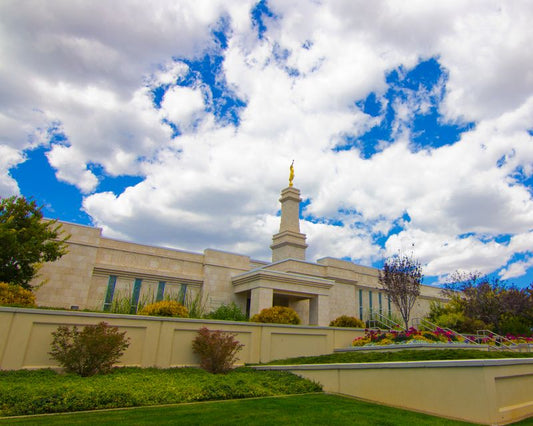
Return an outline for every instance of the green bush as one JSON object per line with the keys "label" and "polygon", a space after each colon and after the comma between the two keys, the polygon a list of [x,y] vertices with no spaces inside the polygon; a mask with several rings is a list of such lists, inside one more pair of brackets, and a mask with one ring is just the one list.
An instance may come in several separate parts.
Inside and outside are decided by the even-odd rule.
{"label": "green bush", "polygon": [[188,309],[184,306],[178,302],[174,300],[165,300],[146,305],[139,313],[139,315],[158,316],[178,317],[183,318],[187,318],[189,315]]}
{"label": "green bush", "polygon": [[232,369],[234,363],[237,357],[236,354],[241,350],[244,345],[235,340],[235,334],[223,332],[219,330],[211,331],[204,327],[197,331],[199,332],[193,342],[193,352],[199,355],[201,368],[212,373],[225,373]]}
{"label": "green bush", "polygon": [[0,281],[0,305],[3,306],[30,307],[35,307],[35,295],[29,290],[25,289],[18,285],[11,285]]}
{"label": "green bush", "polygon": [[344,327],[361,328],[365,328],[365,323],[361,320],[357,318],[352,316],[343,315],[330,322],[329,326],[334,327]]}
{"label": "green bush", "polygon": [[500,320],[500,332],[504,335],[511,335],[518,336],[516,335],[528,336],[532,335],[531,325],[527,318],[514,315],[507,314],[502,316]]}
{"label": "green bush", "polygon": [[247,321],[247,317],[233,301],[229,305],[223,304],[213,311],[207,315],[207,318],[212,319],[232,321]]}
{"label": "green bush", "polygon": [[253,316],[249,321],[256,322],[267,323],[290,324],[296,325],[302,323],[298,315],[292,308],[279,306],[274,306],[272,307],[263,309],[260,313]]}
{"label": "green bush", "polygon": [[125,337],[126,332],[119,332],[117,327],[110,326],[103,321],[98,324],[85,326],[80,332],[75,325],[72,329],[61,325],[56,331],[52,333],[53,339],[50,352],[51,358],[57,360],[66,371],[77,374],[83,377],[111,372],[113,366],[123,354],[129,345],[129,339]]}

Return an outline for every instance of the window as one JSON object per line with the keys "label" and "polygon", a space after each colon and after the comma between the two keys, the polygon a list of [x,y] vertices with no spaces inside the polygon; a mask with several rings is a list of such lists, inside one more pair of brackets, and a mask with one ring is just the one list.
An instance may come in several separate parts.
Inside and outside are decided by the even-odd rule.
{"label": "window", "polygon": [[185,305],[185,302],[187,290],[187,284],[181,284],[181,287],[179,293],[179,303],[182,303],[180,304]]}
{"label": "window", "polygon": [[136,278],[134,282],[134,285],[131,300],[131,304],[130,313],[134,315],[137,311],[138,302],[139,300],[142,283],[142,279],[138,278]]}
{"label": "window", "polygon": [[162,301],[164,297],[165,288],[166,284],[165,281],[159,281],[158,285],[156,298],[156,302]]}
{"label": "window", "polygon": [[110,275],[108,280],[108,284],[104,303],[104,308],[103,306],[104,311],[109,311],[111,310],[112,302],[114,294],[117,278],[118,277],[114,275]]}
{"label": "window", "polygon": [[373,306],[372,295],[372,291],[367,292],[369,293],[369,315],[370,315],[369,319],[373,319]]}
{"label": "window", "polygon": [[361,289],[359,289],[359,319],[362,320],[363,320],[363,290]]}

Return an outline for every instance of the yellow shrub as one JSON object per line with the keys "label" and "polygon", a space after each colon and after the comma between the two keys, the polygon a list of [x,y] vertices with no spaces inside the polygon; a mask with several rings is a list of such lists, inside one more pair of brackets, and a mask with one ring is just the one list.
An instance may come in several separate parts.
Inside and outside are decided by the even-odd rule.
{"label": "yellow shrub", "polygon": [[301,323],[300,319],[298,315],[292,308],[279,306],[274,306],[272,307],[263,309],[260,313],[253,316],[250,320],[252,322],[270,323],[287,324],[291,324],[296,325]]}
{"label": "yellow shrub", "polygon": [[361,320],[357,318],[352,316],[343,315],[330,322],[329,326],[334,327],[344,327],[361,328],[365,328],[365,323]]}
{"label": "yellow shrub", "polygon": [[186,318],[190,315],[187,308],[176,301],[169,300],[162,301],[146,305],[139,313],[140,315],[157,316],[164,316]]}
{"label": "yellow shrub", "polygon": [[35,307],[35,295],[29,290],[27,290],[17,285],[11,285],[6,283],[0,282],[0,305],[5,306],[28,307]]}

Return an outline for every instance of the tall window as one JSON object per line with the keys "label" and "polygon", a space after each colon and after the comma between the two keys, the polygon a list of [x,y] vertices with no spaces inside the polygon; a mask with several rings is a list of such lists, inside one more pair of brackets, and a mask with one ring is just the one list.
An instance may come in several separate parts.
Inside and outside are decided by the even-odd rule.
{"label": "tall window", "polygon": [[112,302],[114,294],[116,284],[117,276],[113,275],[110,275],[108,280],[108,284],[104,303],[104,308],[103,306],[104,311],[109,311],[111,310]]}
{"label": "tall window", "polygon": [[373,319],[373,304],[372,295],[372,291],[369,291],[369,315],[370,315],[369,319]]}
{"label": "tall window", "polygon": [[361,289],[359,289],[359,319],[362,320],[363,320],[363,290]]}
{"label": "tall window", "polygon": [[187,284],[181,284],[181,286],[179,294],[179,302],[184,305],[185,305],[185,302],[187,290]]}
{"label": "tall window", "polygon": [[379,310],[379,314],[382,315],[383,315],[382,300],[382,293],[380,293],[382,292],[378,293],[378,298]]}
{"label": "tall window", "polygon": [[142,279],[138,278],[136,278],[134,282],[133,292],[132,293],[131,304],[130,313],[134,314],[137,312],[137,308],[139,300],[142,283]]}
{"label": "tall window", "polygon": [[156,302],[163,300],[164,296],[165,288],[166,284],[165,281],[159,281],[158,285],[156,298]]}

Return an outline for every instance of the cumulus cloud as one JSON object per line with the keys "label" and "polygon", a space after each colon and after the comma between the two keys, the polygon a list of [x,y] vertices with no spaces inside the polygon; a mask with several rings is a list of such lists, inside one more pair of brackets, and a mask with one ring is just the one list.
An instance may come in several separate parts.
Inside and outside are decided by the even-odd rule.
{"label": "cumulus cloud", "polygon": [[[517,277],[531,270],[533,143],[533,79],[530,71],[533,5],[526,1],[395,2],[275,0],[264,3],[271,13],[260,15],[255,2],[200,1],[114,4],[104,6],[88,2],[3,2],[0,6],[0,153],[0,192],[17,193],[17,185],[8,170],[24,160],[24,151],[43,144],[58,179],[78,187],[85,194],[83,208],[107,236],[192,250],[214,247],[268,260],[271,236],[278,228],[279,190],[287,185],[288,165],[296,159],[296,183],[306,201],[302,229],[308,236],[310,259],[326,256],[345,257],[368,264],[400,250],[413,250],[426,266],[426,274],[441,276],[459,269],[500,272],[503,277]],[[414,122],[434,114],[437,125],[462,128],[457,138],[443,144],[420,143]],[[95,164],[108,176],[137,175],[143,180],[119,193],[101,192]],[[419,64],[431,58],[439,64],[440,74],[432,85],[408,74]],[[364,100],[373,95],[375,111],[367,111]],[[370,153],[365,151],[362,140],[371,134]]]}

